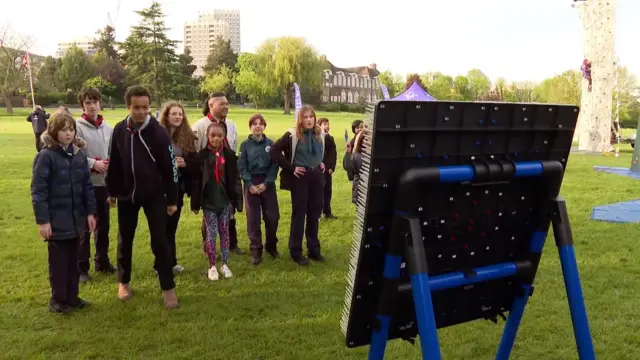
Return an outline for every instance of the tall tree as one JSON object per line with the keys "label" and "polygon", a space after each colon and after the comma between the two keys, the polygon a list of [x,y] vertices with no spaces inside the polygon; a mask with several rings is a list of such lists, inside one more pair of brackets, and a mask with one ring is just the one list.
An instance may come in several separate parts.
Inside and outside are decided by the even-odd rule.
{"label": "tall tree", "polygon": [[417,82],[419,86],[426,90],[428,90],[426,85],[422,82],[422,80],[419,74],[415,73],[411,74],[408,74],[406,79],[405,86],[405,90],[412,86],[414,84],[413,83]]}
{"label": "tall tree", "polygon": [[233,71],[235,71],[238,55],[231,49],[231,40],[224,40],[221,36],[217,36],[211,48],[207,58],[206,63],[203,69],[206,73],[210,73],[212,74],[219,70],[223,66],[225,66]]}
{"label": "tall tree", "polygon": [[161,4],[154,0],[150,7],[136,12],[141,18],[139,25],[132,27],[131,33],[121,46],[123,50],[122,58],[129,70],[129,79],[133,82],[145,85],[151,89],[156,103],[156,107],[160,108],[162,101],[172,96],[172,91],[175,87],[175,77],[177,69],[175,65],[177,61],[176,48],[177,42],[168,38],[167,33],[169,29],[165,24]]}
{"label": "tall tree", "polygon": [[194,59],[191,55],[191,52],[189,48],[185,48],[184,52],[178,56],[178,59],[176,65],[176,75],[174,79],[175,86],[173,90],[173,94],[174,98],[184,100],[195,100],[198,96],[198,80],[193,77],[194,73],[198,66],[192,65]]}
{"label": "tall tree", "polygon": [[473,100],[477,100],[484,95],[488,94],[491,88],[491,82],[487,76],[479,69],[470,69],[467,74],[467,78],[469,79],[471,95]]}
{"label": "tall tree", "polygon": [[465,75],[460,75],[455,77],[453,83],[454,91],[456,95],[456,100],[470,101],[473,97],[472,96],[469,79]]}
{"label": "tall tree", "polygon": [[116,61],[119,61],[119,55],[116,47],[117,43],[115,37],[115,28],[109,25],[95,33],[99,36],[94,40],[93,44],[97,52],[101,51],[105,52],[109,59]]}
{"label": "tall tree", "polygon": [[439,100],[451,100],[455,94],[453,87],[453,79],[451,76],[438,72],[434,73],[428,73],[421,76],[422,81],[428,88],[430,94],[434,97]]}
{"label": "tall tree", "polygon": [[581,97],[581,88],[582,74],[578,71],[569,70],[552,78],[546,79],[535,88],[534,93],[534,100],[538,102],[564,104],[579,105]]}
{"label": "tall tree", "polygon": [[61,89],[77,92],[81,89],[84,82],[94,74],[95,68],[88,55],[81,49],[74,44],[66,52],[61,61],[61,65],[56,77],[57,82]]}
{"label": "tall tree", "polygon": [[178,56],[178,62],[179,70],[181,74],[190,78],[192,77],[194,73],[197,69],[197,65],[192,65],[194,58],[191,54],[190,48],[185,48],[183,53]]}
{"label": "tall tree", "polygon": [[36,92],[40,94],[53,92],[59,90],[56,81],[56,75],[61,65],[61,60],[49,56],[44,59],[42,67],[38,70],[35,81],[34,87],[36,88]]}
{"label": "tall tree", "polygon": [[[395,76],[390,70],[385,70],[378,75],[378,80],[380,83],[385,85],[389,93],[390,97],[394,97],[400,94],[404,89],[404,83],[401,77],[398,82],[398,77],[399,75]],[[382,93],[377,97],[382,98]]]}
{"label": "tall tree", "polygon": [[32,42],[30,38],[13,31],[7,27],[5,28],[0,28],[0,95],[3,97],[8,114],[13,114],[13,109],[11,101],[12,96],[16,95],[18,91],[29,87],[28,81],[27,69],[23,64],[22,60],[30,46]]}
{"label": "tall tree", "polygon": [[255,55],[250,53],[241,53],[239,55],[236,67],[237,73],[233,80],[233,84],[237,92],[247,97],[255,104],[256,108],[264,106],[276,95],[273,88],[269,87],[266,81],[259,73],[257,60]]}
{"label": "tall tree", "polygon": [[94,64],[95,71],[95,75],[114,86],[107,86],[104,88],[110,91],[104,90],[104,94],[109,96],[120,97],[123,95],[126,88],[126,71],[119,61],[110,58],[106,50],[101,48],[98,52],[93,55],[91,59]]}
{"label": "tall tree", "polygon": [[233,75],[231,69],[224,65],[215,72],[213,73],[207,73],[203,81],[201,82],[200,87],[201,92],[208,94],[221,91],[229,94],[230,90],[230,86],[233,80]]}
{"label": "tall tree", "polygon": [[289,37],[283,37],[275,39],[270,39],[264,42],[258,49],[256,53],[260,70],[270,86],[276,89],[282,93],[284,98],[284,114],[290,114],[291,92],[294,83],[302,84],[309,89],[320,89],[322,84],[321,74],[323,66],[323,62],[316,52],[303,38]]}

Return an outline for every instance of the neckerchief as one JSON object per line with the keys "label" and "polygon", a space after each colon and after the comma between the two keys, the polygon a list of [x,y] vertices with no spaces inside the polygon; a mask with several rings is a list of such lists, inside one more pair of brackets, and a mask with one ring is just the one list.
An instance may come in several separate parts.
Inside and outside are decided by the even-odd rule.
{"label": "neckerchief", "polygon": [[95,121],[92,119],[87,115],[83,113],[82,116],[82,118],[93,124],[96,128],[99,128],[104,120],[102,115],[98,114],[96,119]]}
{"label": "neckerchief", "polygon": [[210,152],[215,156],[214,169],[214,174],[215,180],[217,184],[221,184],[221,181],[220,168],[224,166],[226,162],[224,157],[222,153],[223,149],[217,150],[216,150],[212,147],[210,143],[209,143],[207,147]]}

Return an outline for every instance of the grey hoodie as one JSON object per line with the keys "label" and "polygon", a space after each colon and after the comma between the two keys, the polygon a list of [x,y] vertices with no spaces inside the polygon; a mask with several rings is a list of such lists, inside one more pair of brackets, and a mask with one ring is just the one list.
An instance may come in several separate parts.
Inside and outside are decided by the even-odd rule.
{"label": "grey hoodie", "polygon": [[[82,118],[76,120],[77,128],[77,135],[87,142],[87,146],[82,149],[83,154],[87,157],[89,169],[91,170],[96,160],[104,160],[109,159],[109,151],[113,128],[104,121],[96,129],[96,126],[90,122]],[[91,181],[94,186],[102,187],[105,186],[105,179],[106,173],[100,174],[91,171]]]}

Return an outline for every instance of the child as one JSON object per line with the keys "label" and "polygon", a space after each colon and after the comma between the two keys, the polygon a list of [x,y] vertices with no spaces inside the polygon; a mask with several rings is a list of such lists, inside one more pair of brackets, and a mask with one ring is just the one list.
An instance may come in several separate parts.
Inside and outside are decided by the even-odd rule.
{"label": "child", "polygon": [[34,160],[31,188],[32,202],[36,221],[41,236],[48,244],[49,275],[52,292],[49,308],[50,312],[67,314],[74,310],[86,307],[88,303],[78,297],[79,291],[78,257],[77,247],[85,231],[85,227],[87,223],[90,231],[94,231],[96,223],[95,219],[96,207],[87,160],[80,152],[80,148],[86,144],[76,136],[76,123],[71,115],[57,111],[52,117],[48,127],[42,136],[43,147]]}
{"label": "child", "polygon": [[[104,122],[103,116],[99,114],[101,93],[93,88],[87,88],[78,94],[78,101],[83,110],[82,118],[76,120],[77,128],[77,135],[87,142],[87,146],[82,149],[83,154],[87,157],[88,164],[91,174],[91,180],[96,201],[97,211],[96,225],[97,229],[94,235],[95,247],[95,255],[94,259],[96,272],[114,273],[116,270],[109,260],[109,244],[110,210],[107,200],[108,196],[105,179],[109,161],[109,146],[113,130],[111,126]],[[86,231],[79,247],[79,259],[80,283],[89,281],[91,232]]]}
{"label": "child", "polygon": [[[208,99],[208,106],[203,109],[203,113],[204,117],[197,121],[192,128],[198,139],[196,146],[198,151],[207,148],[208,142],[206,131],[210,123],[215,122],[224,123],[227,134],[224,140],[226,146],[230,148],[235,153],[237,149],[237,141],[238,137],[236,124],[232,120],[227,117],[229,108],[228,100],[224,92],[213,92]],[[238,241],[236,225],[235,212],[242,212],[243,202],[239,200],[238,204],[239,208],[232,208],[231,211],[229,224],[230,238],[230,251],[238,255],[242,255],[246,253],[238,246]],[[240,187],[237,194],[242,195],[242,190]],[[204,223],[202,227],[203,235],[205,231]],[[237,185],[240,186],[240,181],[237,181]]]}
{"label": "child", "polygon": [[167,220],[167,235],[172,257],[173,272],[177,273],[182,272],[185,268],[177,263],[176,250],[176,233],[182,210],[184,197],[185,193],[190,196],[193,194],[193,188],[198,179],[200,167],[195,145],[197,138],[190,127],[186,114],[182,105],[174,101],[170,101],[164,105],[160,115],[160,123],[169,133],[176,160],[176,165],[178,169],[178,186],[177,211],[172,215],[168,215]]}
{"label": "child", "polygon": [[326,169],[324,173],[325,183],[323,192],[324,196],[323,207],[323,213],[326,219],[337,219],[337,216],[333,215],[331,209],[332,187],[332,175],[335,171],[337,160],[336,144],[334,138],[329,134],[330,130],[330,121],[326,118],[320,118],[317,123],[326,135],[325,140],[323,163],[325,164]]}
{"label": "child", "polygon": [[130,299],[131,295],[130,283],[131,277],[133,241],[138,222],[139,210],[143,209],[147,218],[152,250],[155,257],[154,267],[158,275],[164,299],[164,306],[168,309],[178,308],[179,304],[176,293],[171,255],[167,239],[166,228],[167,215],[173,215],[177,209],[177,187],[178,175],[170,139],[167,132],[149,113],[151,97],[150,91],[141,86],[134,86],[127,89],[124,99],[130,114],[115,126],[111,143],[109,168],[106,178],[106,184],[112,204],[115,197],[118,202],[119,241],[118,246],[118,277],[119,285],[118,296],[122,301]]}
{"label": "child", "polygon": [[230,207],[237,207],[236,194],[237,164],[238,160],[234,152],[223,144],[226,134],[226,130],[223,123],[213,122],[207,127],[206,134],[209,145],[199,152],[198,156],[202,162],[202,174],[197,194],[192,196],[191,207],[196,214],[202,209],[205,226],[205,233],[206,237],[203,242],[204,251],[209,261],[208,278],[212,281],[218,281],[219,275],[216,265],[216,236],[220,235],[221,256],[222,264],[221,271],[225,278],[231,278],[232,274],[228,266],[229,245],[229,227]]}
{"label": "child", "polygon": [[352,152],[357,134],[363,129],[364,125],[363,120],[354,120],[351,126],[354,136],[351,141],[346,144],[346,149],[345,153],[343,157],[343,167],[347,174],[348,181],[354,181],[354,167],[351,159],[352,155]]}
{"label": "child", "polygon": [[252,134],[240,145],[240,156],[238,162],[238,168],[244,184],[244,196],[246,200],[247,228],[249,238],[253,264],[258,265],[261,261],[262,252],[261,215],[262,211],[266,234],[266,251],[274,258],[278,258],[279,254],[277,250],[277,232],[279,217],[279,209],[275,184],[279,165],[271,161],[269,154],[273,141],[265,136],[266,121],[261,114],[255,114],[249,120],[249,126]]}
{"label": "child", "polygon": [[302,255],[302,242],[305,235],[307,240],[307,254],[310,259],[321,262],[325,260],[321,252],[320,241],[318,237],[319,221],[323,207],[323,192],[319,190],[324,188],[324,176],[325,166],[322,161],[324,156],[324,140],[326,136],[317,124],[314,108],[309,105],[303,105],[299,110],[296,122],[296,127],[288,130],[283,136],[274,143],[270,150],[271,159],[281,167],[280,180],[282,189],[291,191],[292,210],[289,243],[289,249],[292,260],[300,265],[308,265],[308,259]]}
{"label": "child", "polygon": [[357,205],[358,201],[358,191],[360,178],[359,174],[362,163],[362,152],[364,145],[364,131],[360,130],[354,138],[354,143],[353,148],[351,154],[351,163],[353,174],[354,174],[352,186],[352,203]]}

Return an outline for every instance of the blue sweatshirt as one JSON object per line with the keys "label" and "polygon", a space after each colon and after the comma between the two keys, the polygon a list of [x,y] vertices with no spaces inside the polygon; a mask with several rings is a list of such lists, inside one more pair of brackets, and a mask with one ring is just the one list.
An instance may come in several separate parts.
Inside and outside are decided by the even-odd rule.
{"label": "blue sweatshirt", "polygon": [[240,154],[238,162],[238,168],[243,181],[248,184],[251,184],[252,176],[266,176],[265,184],[274,184],[277,176],[278,169],[278,165],[271,161],[269,152],[274,142],[263,135],[260,141],[255,140],[251,134],[240,146]]}

